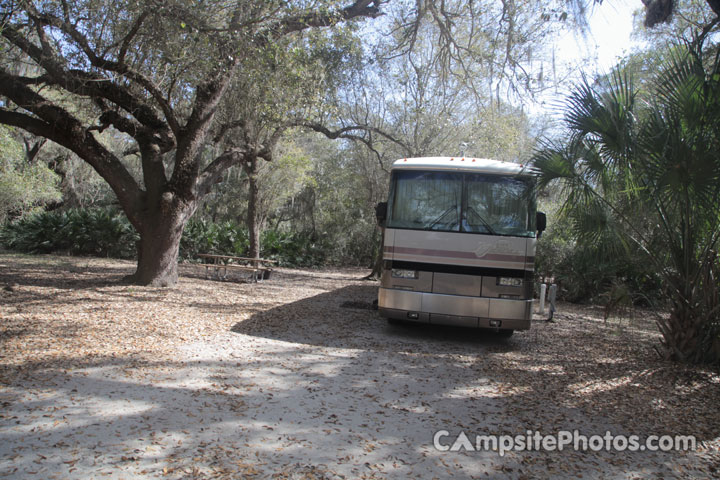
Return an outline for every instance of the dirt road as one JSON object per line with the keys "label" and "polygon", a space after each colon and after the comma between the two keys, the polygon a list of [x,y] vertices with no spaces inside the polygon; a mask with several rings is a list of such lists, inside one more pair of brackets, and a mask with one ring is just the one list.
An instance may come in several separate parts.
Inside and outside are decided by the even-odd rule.
{"label": "dirt road", "polygon": [[[576,478],[717,477],[720,425],[720,375],[707,370],[660,362],[652,347],[659,341],[648,313],[603,323],[598,309],[562,306],[554,324],[537,322],[529,332],[520,332],[506,341],[484,332],[413,325],[390,326],[370,308],[377,285],[361,280],[363,270],[279,270],[269,282],[254,284],[205,280],[201,271],[186,265],[177,289],[148,289],[118,284],[119,279],[133,269],[129,262],[65,257],[0,255],[0,330],[0,478]],[[526,437],[576,431],[578,436],[635,435],[643,442],[650,435],[695,435],[698,444],[693,452],[576,451],[567,446],[561,451],[508,451],[503,454],[475,447],[476,436]],[[455,444],[459,451],[442,451]]]}

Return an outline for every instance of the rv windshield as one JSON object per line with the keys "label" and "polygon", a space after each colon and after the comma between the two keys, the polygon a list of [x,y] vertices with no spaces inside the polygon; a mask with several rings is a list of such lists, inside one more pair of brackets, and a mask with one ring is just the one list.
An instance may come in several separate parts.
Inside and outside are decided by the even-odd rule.
{"label": "rv windshield", "polygon": [[466,173],[405,170],[394,172],[389,206],[390,214],[387,226],[391,228],[462,232],[529,237],[535,235],[534,218],[535,214],[533,180],[527,177]]}

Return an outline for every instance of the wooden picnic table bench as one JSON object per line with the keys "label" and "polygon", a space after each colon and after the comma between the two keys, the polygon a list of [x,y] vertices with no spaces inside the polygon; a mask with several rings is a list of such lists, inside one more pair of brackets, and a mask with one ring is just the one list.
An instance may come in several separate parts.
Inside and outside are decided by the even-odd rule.
{"label": "wooden picnic table bench", "polygon": [[[197,257],[206,260],[206,263],[202,263],[201,266],[205,266],[206,278],[210,278],[209,269],[213,268],[218,279],[227,280],[228,269],[248,272],[250,275],[249,280],[256,282],[261,281],[265,279],[269,279],[272,271],[272,265],[278,262],[274,260],[213,254],[198,254]],[[219,273],[223,271],[222,277]]]}

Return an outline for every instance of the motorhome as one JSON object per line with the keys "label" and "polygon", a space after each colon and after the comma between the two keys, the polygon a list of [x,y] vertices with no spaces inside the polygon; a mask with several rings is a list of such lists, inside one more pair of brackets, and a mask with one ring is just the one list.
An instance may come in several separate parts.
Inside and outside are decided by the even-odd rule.
{"label": "motorhome", "polygon": [[378,220],[384,228],[383,265],[378,298],[378,313],[392,322],[405,321],[484,328],[509,336],[516,330],[529,329],[531,324],[534,262],[536,239],[545,227],[545,215],[536,211],[535,176],[530,168],[516,163],[476,158],[453,157],[401,158],[392,165],[388,201],[377,207]]}

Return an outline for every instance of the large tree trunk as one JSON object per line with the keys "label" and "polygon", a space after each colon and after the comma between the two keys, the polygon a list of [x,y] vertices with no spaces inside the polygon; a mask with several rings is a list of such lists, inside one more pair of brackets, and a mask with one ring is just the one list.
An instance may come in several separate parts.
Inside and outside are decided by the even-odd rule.
{"label": "large tree trunk", "polygon": [[380,280],[382,272],[384,248],[385,228],[381,226],[381,234],[380,239],[379,246],[376,250],[371,273],[362,279],[369,280]]}
{"label": "large tree trunk", "polygon": [[197,203],[188,203],[176,201],[170,193],[166,193],[160,202],[159,208],[147,210],[143,216],[138,245],[138,262],[136,272],[125,280],[140,285],[162,287],[174,286],[178,278],[178,259],[180,242],[185,225],[194,212]]}

